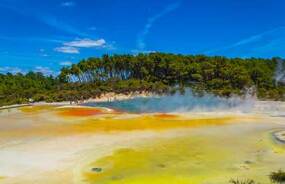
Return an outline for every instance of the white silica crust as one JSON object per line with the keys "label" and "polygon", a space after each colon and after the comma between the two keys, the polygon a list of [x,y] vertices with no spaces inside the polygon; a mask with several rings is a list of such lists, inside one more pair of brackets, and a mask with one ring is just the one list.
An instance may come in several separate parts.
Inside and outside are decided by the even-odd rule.
{"label": "white silica crust", "polygon": [[281,130],[283,131],[278,131],[273,133],[274,138],[279,142],[283,143],[284,145],[285,143],[285,130]]}

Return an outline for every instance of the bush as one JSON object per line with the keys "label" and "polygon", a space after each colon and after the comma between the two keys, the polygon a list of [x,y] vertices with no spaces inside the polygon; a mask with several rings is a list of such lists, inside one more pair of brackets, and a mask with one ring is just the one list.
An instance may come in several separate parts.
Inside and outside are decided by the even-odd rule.
{"label": "bush", "polygon": [[281,170],[280,170],[276,172],[272,172],[269,177],[270,177],[270,179],[273,183],[277,183],[280,184],[285,183],[285,172]]}
{"label": "bush", "polygon": [[236,180],[232,179],[231,181],[230,179],[230,184],[255,184],[257,183],[253,180],[248,180],[250,179],[245,180],[241,180],[237,179]]}

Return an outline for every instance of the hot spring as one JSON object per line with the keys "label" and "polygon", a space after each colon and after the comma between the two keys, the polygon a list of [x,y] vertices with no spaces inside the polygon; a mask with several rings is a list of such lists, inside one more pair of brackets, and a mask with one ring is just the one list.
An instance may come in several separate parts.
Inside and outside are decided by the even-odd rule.
{"label": "hot spring", "polygon": [[123,110],[127,112],[138,113],[152,113],[159,112],[170,113],[177,112],[175,113],[192,112],[204,112],[225,111],[246,112],[250,111],[254,107],[255,99],[252,97],[247,96],[243,98],[237,97],[224,98],[215,96],[216,95],[207,94],[200,96],[195,95],[191,90],[187,90],[184,95],[177,93],[173,95],[163,96],[142,97],[138,97],[126,100],[120,100],[107,102],[91,103],[84,104],[87,106],[100,107],[100,106]]}
{"label": "hot spring", "polygon": [[285,170],[285,145],[283,140],[285,136],[285,104],[281,102],[261,102],[249,97],[242,98],[234,97],[227,99],[216,97],[211,95],[196,97],[190,91],[184,96],[178,95],[159,97],[137,98],[121,101],[83,104],[85,106],[60,106],[54,105],[22,107],[17,109],[0,111],[0,183],[77,183],[91,183],[110,184],[114,183],[135,184],[179,183],[184,184],[228,184],[230,179],[252,179],[259,183],[264,184],[270,183],[268,176],[271,172],[281,169]]}

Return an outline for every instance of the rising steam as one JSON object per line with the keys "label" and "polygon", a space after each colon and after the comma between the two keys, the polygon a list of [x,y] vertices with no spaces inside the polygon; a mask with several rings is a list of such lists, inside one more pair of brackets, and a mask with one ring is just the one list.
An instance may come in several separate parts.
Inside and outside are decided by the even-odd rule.
{"label": "rising steam", "polygon": [[278,59],[277,61],[277,65],[276,69],[275,76],[276,85],[281,84],[279,83],[284,84],[285,84],[285,65],[284,67],[285,63],[284,60]]}
{"label": "rising steam", "polygon": [[246,112],[250,111],[254,106],[255,102],[255,98],[249,95],[243,98],[235,96],[228,98],[217,97],[217,96],[211,94],[207,94],[202,96],[195,96],[191,90],[186,90],[186,93],[183,95],[177,93],[173,95],[160,96],[156,96],[144,98],[140,97],[128,100],[117,101],[88,104],[86,105],[95,106],[101,106],[106,107],[123,110],[130,112],[152,113],[157,112],[169,113],[170,112],[205,112],[228,111],[233,111]]}

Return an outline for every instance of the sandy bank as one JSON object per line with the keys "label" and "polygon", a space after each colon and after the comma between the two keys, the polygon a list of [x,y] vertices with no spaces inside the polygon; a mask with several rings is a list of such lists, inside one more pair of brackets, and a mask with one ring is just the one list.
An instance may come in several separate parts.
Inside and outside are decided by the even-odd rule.
{"label": "sandy bank", "polygon": [[30,104],[14,104],[16,105],[4,106],[0,107],[0,110],[3,110],[16,108],[28,106],[32,105]]}
{"label": "sandy bank", "polygon": [[147,92],[134,92],[126,94],[118,94],[111,92],[110,93],[106,93],[101,95],[100,97],[92,98],[91,98],[87,100],[69,101],[59,102],[50,102],[52,103],[46,102],[37,102],[30,104],[33,105],[79,105],[87,103],[106,102],[118,101],[122,100],[126,100],[135,98],[140,97],[149,97],[154,95],[154,94]]}
{"label": "sandy bank", "polygon": [[91,98],[87,100],[69,101],[57,102],[44,102],[46,101],[37,102],[26,104],[16,104],[8,106],[4,106],[0,107],[0,110],[3,110],[17,108],[26,106],[39,105],[54,105],[58,106],[67,105],[80,105],[86,103],[106,102],[116,101],[132,99],[138,97],[149,97],[155,95],[151,93],[145,91],[143,92],[133,92],[126,94],[117,94],[112,92],[103,94],[99,97],[93,98]]}
{"label": "sandy bank", "polygon": [[89,99],[84,101],[84,103],[97,102],[107,102],[116,101],[132,99],[138,97],[147,97],[154,96],[154,94],[149,92],[143,91],[145,92],[132,92],[128,94],[117,94],[112,92],[110,93],[106,93],[97,98],[95,98]]}

